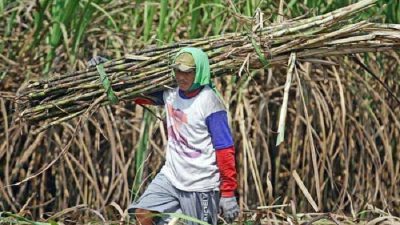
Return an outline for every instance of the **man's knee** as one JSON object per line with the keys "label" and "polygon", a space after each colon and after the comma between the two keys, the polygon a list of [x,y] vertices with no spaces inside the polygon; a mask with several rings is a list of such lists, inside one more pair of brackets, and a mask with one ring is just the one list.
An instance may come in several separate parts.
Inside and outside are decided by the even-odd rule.
{"label": "man's knee", "polygon": [[135,209],[135,214],[138,215],[142,215],[151,213],[151,211],[144,209],[139,208]]}
{"label": "man's knee", "polygon": [[152,224],[152,212],[148,210],[144,209],[137,208],[135,211],[135,215],[138,222],[140,222],[137,224],[140,224],[145,225]]}

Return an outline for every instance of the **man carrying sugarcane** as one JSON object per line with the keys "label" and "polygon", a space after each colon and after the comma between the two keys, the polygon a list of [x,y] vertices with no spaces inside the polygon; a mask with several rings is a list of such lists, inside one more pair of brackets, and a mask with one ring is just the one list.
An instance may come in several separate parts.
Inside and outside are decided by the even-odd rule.
{"label": "man carrying sugarcane", "polygon": [[[177,53],[172,66],[178,87],[171,90],[167,90],[155,93],[147,97],[134,99],[137,104],[165,105],[168,134],[168,144],[166,152],[166,160],[165,164],[138,201],[131,204],[128,208],[128,212],[135,212],[138,223],[144,225],[156,223],[165,223],[166,221],[153,215],[159,213],[173,213],[178,212],[213,225],[217,224],[218,209],[221,209],[226,222],[231,223],[239,215],[239,209],[234,193],[237,187],[235,163],[235,153],[234,144],[228,123],[227,113],[223,103],[210,78],[210,68],[207,54],[200,49],[187,47]],[[189,224],[198,224],[192,221],[188,221]]]}
{"label": "man carrying sugarcane", "polygon": [[220,207],[226,221],[230,223],[237,217],[239,210],[234,192],[237,186],[236,177],[234,145],[228,122],[226,109],[211,81],[208,56],[199,48],[185,48],[178,52],[172,65],[178,86],[176,89],[155,93],[149,98],[136,99],[137,103],[165,105],[166,111],[166,116],[168,132],[168,145],[166,153],[166,162],[157,176],[153,180],[139,200],[129,206],[130,211],[135,210],[137,221],[143,225],[152,224],[154,218],[152,213],[166,213],[179,212],[211,224],[217,224],[218,207]]}

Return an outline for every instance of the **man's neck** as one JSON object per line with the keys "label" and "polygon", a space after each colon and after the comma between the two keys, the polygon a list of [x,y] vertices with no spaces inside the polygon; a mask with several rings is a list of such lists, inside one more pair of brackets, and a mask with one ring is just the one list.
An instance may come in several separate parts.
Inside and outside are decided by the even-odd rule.
{"label": "man's neck", "polygon": [[198,95],[203,88],[203,86],[199,88],[191,91],[183,91],[179,89],[179,91],[181,95],[181,97],[188,99],[194,97]]}

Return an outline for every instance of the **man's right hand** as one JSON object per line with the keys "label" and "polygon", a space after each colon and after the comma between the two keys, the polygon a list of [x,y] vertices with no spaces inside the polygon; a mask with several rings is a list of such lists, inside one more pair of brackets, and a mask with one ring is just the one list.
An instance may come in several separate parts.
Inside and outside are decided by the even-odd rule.
{"label": "man's right hand", "polygon": [[96,56],[92,58],[87,62],[88,66],[89,67],[93,67],[100,64],[104,63],[108,61],[108,59],[100,56]]}

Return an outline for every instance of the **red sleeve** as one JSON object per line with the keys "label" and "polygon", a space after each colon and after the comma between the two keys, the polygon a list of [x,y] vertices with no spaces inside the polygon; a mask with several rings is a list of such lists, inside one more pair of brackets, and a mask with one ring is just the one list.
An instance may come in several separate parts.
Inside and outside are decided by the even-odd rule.
{"label": "red sleeve", "polygon": [[133,99],[134,103],[142,105],[164,105],[163,95],[164,91],[161,90],[156,92],[136,97]]}
{"label": "red sleeve", "polygon": [[230,147],[216,150],[216,156],[217,166],[218,166],[221,178],[221,182],[220,186],[221,196],[224,197],[232,197],[235,195],[234,191],[236,190],[237,186],[236,174],[235,159],[235,152],[234,145]]}
{"label": "red sleeve", "polygon": [[134,103],[141,105],[155,105],[154,101],[150,99],[142,97],[137,97],[139,98],[135,98],[133,99]]}

